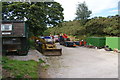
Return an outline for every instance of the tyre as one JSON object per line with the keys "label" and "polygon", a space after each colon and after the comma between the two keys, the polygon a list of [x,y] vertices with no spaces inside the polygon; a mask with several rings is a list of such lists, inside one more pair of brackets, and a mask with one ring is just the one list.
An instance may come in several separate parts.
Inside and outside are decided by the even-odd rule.
{"label": "tyre", "polygon": [[61,42],[60,45],[62,45]]}
{"label": "tyre", "polygon": [[66,47],[68,47],[68,44],[65,44]]}

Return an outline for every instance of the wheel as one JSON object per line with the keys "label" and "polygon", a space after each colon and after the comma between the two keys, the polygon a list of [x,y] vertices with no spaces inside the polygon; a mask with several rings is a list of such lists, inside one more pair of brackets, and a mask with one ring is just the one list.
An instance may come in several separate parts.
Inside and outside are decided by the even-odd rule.
{"label": "wheel", "polygon": [[66,47],[68,47],[68,44],[65,44]]}
{"label": "wheel", "polygon": [[58,43],[61,45],[62,45],[62,42]]}

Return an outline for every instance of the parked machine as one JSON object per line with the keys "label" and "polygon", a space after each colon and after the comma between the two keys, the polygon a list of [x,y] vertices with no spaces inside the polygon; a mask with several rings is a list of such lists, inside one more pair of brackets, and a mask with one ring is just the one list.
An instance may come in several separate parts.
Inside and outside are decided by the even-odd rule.
{"label": "parked machine", "polygon": [[46,56],[61,56],[62,54],[62,49],[58,49],[55,44],[52,40],[51,37],[49,37],[39,38],[34,36],[31,38],[35,40],[35,45],[36,49],[42,53]]}
{"label": "parked machine", "polygon": [[73,47],[78,46],[73,42],[75,41],[70,41],[70,37],[69,39],[66,34],[64,34],[59,37],[59,41],[60,45],[63,45],[67,47]]}
{"label": "parked machine", "polygon": [[2,34],[2,51],[3,55],[10,52],[16,52],[20,55],[26,55],[27,54],[29,49],[28,34],[28,28],[27,24],[23,21],[2,21],[1,25],[0,23],[1,27],[1,31],[0,31]]}
{"label": "parked machine", "polygon": [[54,38],[54,42],[59,42],[59,40],[58,35],[55,35]]}

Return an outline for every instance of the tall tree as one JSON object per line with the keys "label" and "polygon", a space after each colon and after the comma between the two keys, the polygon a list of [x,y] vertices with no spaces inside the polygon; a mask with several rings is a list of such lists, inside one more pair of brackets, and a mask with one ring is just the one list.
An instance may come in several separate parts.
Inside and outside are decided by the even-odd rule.
{"label": "tall tree", "polygon": [[2,20],[26,20],[26,21],[28,24],[30,28],[30,31],[35,35],[42,35],[43,31],[47,29],[47,25],[50,25],[55,26],[63,21],[64,17],[63,16],[63,9],[59,3],[55,2],[29,2],[31,3],[27,2],[3,2],[2,11]]}
{"label": "tall tree", "polygon": [[63,22],[64,17],[63,16],[63,9],[59,3],[53,2],[51,2],[47,3],[49,2],[45,3],[47,7],[45,10],[46,10],[47,16],[46,15],[47,21],[46,21],[49,25],[49,26],[53,25],[54,26],[58,25],[59,23]]}
{"label": "tall tree", "polygon": [[76,11],[76,18],[74,19],[78,20],[82,20],[81,21],[83,25],[87,20],[89,16],[90,18],[90,13],[91,15],[92,11],[88,10],[88,8],[85,2],[81,3],[79,3]]}

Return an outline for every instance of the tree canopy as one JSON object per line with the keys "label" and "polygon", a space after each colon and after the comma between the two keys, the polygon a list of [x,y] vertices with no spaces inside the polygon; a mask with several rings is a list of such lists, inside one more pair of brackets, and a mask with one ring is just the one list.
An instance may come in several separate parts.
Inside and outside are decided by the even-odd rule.
{"label": "tree canopy", "polygon": [[64,17],[63,16],[63,9],[59,3],[55,2],[3,2],[2,7],[2,20],[26,20],[26,23],[28,23],[30,31],[31,32],[35,35],[42,35],[43,31],[46,30],[48,25],[51,26],[55,26],[63,21]]}
{"label": "tree canopy", "polygon": [[100,17],[95,17],[91,19],[87,19],[89,20],[83,25],[81,25],[80,20],[77,20],[65,22],[62,23],[63,26],[61,27],[56,27],[47,29],[44,33],[46,35],[50,34],[49,33],[53,34],[55,33],[57,34],[64,33],[68,35],[70,34],[71,35],[79,37],[81,39],[85,38],[86,37],[96,36],[94,37],[102,36],[100,37],[107,36],[120,36],[120,29],[118,21],[119,21],[118,18],[119,20],[118,16],[119,17],[117,14],[116,16]]}
{"label": "tree canopy", "polygon": [[84,24],[85,21],[89,18],[91,13],[93,12],[89,10],[88,9],[88,8],[85,2],[81,3],[79,3],[76,11],[76,16],[75,20],[82,20],[80,21]]}

